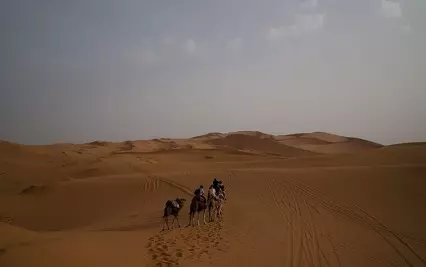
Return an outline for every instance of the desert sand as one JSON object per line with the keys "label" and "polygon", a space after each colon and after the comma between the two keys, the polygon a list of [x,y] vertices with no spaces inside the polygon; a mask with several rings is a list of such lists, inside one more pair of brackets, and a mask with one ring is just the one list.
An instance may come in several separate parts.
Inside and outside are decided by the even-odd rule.
{"label": "desert sand", "polygon": [[[57,144],[45,146],[28,146],[0,141],[0,267],[112,266],[307,266],[426,266],[426,143],[414,143],[385,146],[365,140],[325,133],[306,133],[276,136],[259,132],[244,131],[231,133],[214,133],[187,139],[161,139],[128,141],[117,143],[98,141],[86,144]],[[202,183],[206,188],[216,176],[226,185],[228,198],[225,204],[223,218],[197,227],[184,227],[162,232],[162,218],[164,205],[167,200],[182,197],[190,201],[194,189]],[[182,226],[188,225],[188,205],[181,210],[180,219]]]}

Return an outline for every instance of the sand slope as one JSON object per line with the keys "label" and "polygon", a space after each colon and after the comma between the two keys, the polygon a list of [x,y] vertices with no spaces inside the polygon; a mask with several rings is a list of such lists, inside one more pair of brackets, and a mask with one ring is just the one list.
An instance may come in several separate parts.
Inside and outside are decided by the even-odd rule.
{"label": "sand slope", "polygon": [[313,155],[313,153],[311,152],[291,147],[277,143],[273,139],[256,136],[241,134],[230,134],[225,137],[220,139],[214,139],[207,142],[215,146],[233,148],[238,150],[247,151],[258,152],[273,155],[284,156],[289,157],[302,156]]}
{"label": "sand slope", "polygon": [[[188,139],[165,139],[130,141],[114,143],[99,141],[86,144],[59,144],[48,146],[26,146],[0,142],[0,266],[214,266],[426,266],[426,212],[425,178],[426,168],[426,147],[424,143],[402,144],[385,147],[363,140],[320,133],[273,136],[256,132],[241,132],[226,134],[216,134]],[[200,184],[208,185],[214,176],[223,180],[227,188],[229,198],[225,205],[225,216],[220,220],[206,225],[161,232],[163,207],[166,200],[178,197],[191,198],[191,192]],[[339,149],[335,146],[345,147],[339,152],[314,153],[300,147],[310,145]],[[188,224],[188,206],[181,213],[181,226]]]}
{"label": "sand slope", "polygon": [[368,150],[375,148],[379,148],[383,146],[382,145],[369,141],[357,138],[347,137],[326,133],[318,132],[313,133],[305,133],[280,136],[276,136],[275,139],[280,143],[285,145],[294,147],[313,152],[324,154],[340,154],[355,153]]}

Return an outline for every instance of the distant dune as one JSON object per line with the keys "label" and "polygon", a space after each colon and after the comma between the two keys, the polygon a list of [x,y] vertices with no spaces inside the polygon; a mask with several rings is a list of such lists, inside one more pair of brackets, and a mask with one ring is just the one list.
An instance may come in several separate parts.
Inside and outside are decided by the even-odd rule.
{"label": "distant dune", "polygon": [[320,132],[312,132],[314,133],[309,133],[301,135],[300,137],[309,138],[314,138],[320,140],[321,140],[332,143],[338,143],[347,141],[349,139],[346,137],[328,133]]}
{"label": "distant dune", "polygon": [[419,147],[424,146],[422,147],[426,146],[426,142],[410,142],[408,143],[402,143],[389,145],[386,147],[398,147],[398,146],[400,147],[415,146]]}
{"label": "distant dune", "polygon": [[220,138],[224,137],[225,135],[221,133],[215,132],[211,133],[210,133],[198,136],[193,137],[190,139],[195,139],[206,140]]}
{"label": "distant dune", "polygon": [[242,135],[252,136],[263,139],[273,139],[273,135],[264,133],[259,131],[239,131],[235,132],[231,132],[226,135],[233,135],[237,134]]}
{"label": "distant dune", "polygon": [[[21,156],[26,153],[34,153],[40,155],[58,155],[62,153],[81,153],[90,150],[91,154],[98,154],[102,155],[114,152],[146,152],[161,151],[175,149],[186,149],[190,148],[199,149],[211,149],[218,145],[222,146],[226,146],[233,149],[257,151],[262,153],[269,150],[281,151],[285,148],[291,147],[317,153],[345,153],[358,152],[362,150],[382,147],[382,145],[369,141],[357,138],[347,137],[321,132],[292,134],[275,136],[257,131],[240,131],[228,133],[210,133],[186,139],[173,139],[165,138],[149,140],[140,140],[120,142],[95,141],[84,144],[57,144],[45,146],[27,146],[1,141],[0,146],[1,151]],[[268,139],[261,146],[259,139]],[[280,148],[271,148],[276,145]]]}
{"label": "distant dune", "polygon": [[234,134],[230,134],[225,137],[220,139],[216,139],[208,141],[208,143],[218,146],[226,147],[244,151],[249,151],[268,154],[273,155],[286,156],[286,157],[305,156],[312,155],[312,152],[306,151],[296,148],[284,145],[274,141],[274,139],[264,138],[264,136],[256,135]]}
{"label": "distant dune", "polygon": [[347,137],[331,134],[319,132],[313,133],[306,133],[287,135],[274,137],[279,143],[313,152],[325,154],[338,154],[355,153],[375,148],[379,148],[383,146],[382,145],[369,141],[357,138]]}
{"label": "distant dune", "polygon": [[282,136],[278,136],[274,138],[280,143],[290,146],[299,147],[305,145],[327,145],[332,143],[322,140],[314,138],[306,137],[283,136]]}

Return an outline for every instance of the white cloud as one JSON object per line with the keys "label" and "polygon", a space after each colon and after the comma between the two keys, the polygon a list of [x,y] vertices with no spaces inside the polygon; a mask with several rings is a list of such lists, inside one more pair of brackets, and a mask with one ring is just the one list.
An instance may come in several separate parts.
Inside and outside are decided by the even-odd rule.
{"label": "white cloud", "polygon": [[385,17],[392,18],[397,18],[402,16],[402,12],[400,3],[398,2],[393,1],[389,0],[381,0],[381,14]]}
{"label": "white cloud", "polygon": [[268,30],[268,39],[273,40],[278,40],[283,38],[287,36],[294,36],[311,33],[318,31],[322,29],[324,25],[326,17],[324,13],[316,13],[314,14],[299,14],[295,16],[294,23],[290,25],[286,25],[278,27],[273,27]]}
{"label": "white cloud", "polygon": [[241,50],[243,42],[244,41],[240,38],[236,38],[229,40],[227,44],[227,48],[234,51],[238,51]]}
{"label": "white cloud", "polygon": [[301,1],[300,3],[300,7],[305,8],[316,8],[318,5],[318,0],[299,0]]}
{"label": "white cloud", "polygon": [[196,42],[192,39],[187,39],[185,43],[185,48],[186,52],[190,54],[194,54],[196,52],[197,46]]}
{"label": "white cloud", "polygon": [[194,41],[191,37],[184,42],[183,47],[184,51],[189,55],[193,57],[195,57],[199,59],[206,60],[209,58],[210,51],[208,43],[201,41]]}

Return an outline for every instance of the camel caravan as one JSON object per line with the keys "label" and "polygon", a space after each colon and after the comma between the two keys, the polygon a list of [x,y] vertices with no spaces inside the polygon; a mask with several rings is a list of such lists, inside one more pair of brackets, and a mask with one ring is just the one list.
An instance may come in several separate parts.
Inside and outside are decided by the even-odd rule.
{"label": "camel caravan", "polygon": [[[206,217],[206,209],[208,212],[208,218],[210,223],[221,217],[224,203],[226,199],[225,190],[223,183],[215,178],[210,186],[206,198],[203,185],[200,185],[195,191],[189,209],[189,222],[187,226],[195,226],[195,214],[197,214],[197,225],[200,225],[200,213],[202,213],[204,224],[207,224]],[[176,221],[178,227],[181,227],[179,221],[179,214],[187,199],[182,198],[178,198],[174,200],[168,200],[165,205],[163,219],[164,217],[163,228],[164,232],[166,225],[168,230],[170,230],[168,216],[173,216],[171,229],[174,229],[174,222]]]}

